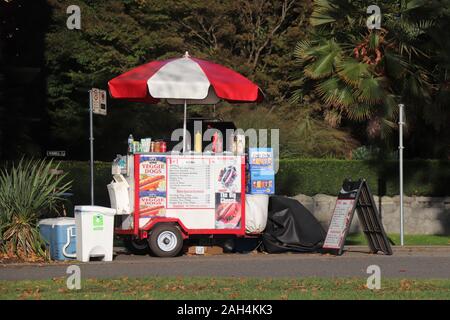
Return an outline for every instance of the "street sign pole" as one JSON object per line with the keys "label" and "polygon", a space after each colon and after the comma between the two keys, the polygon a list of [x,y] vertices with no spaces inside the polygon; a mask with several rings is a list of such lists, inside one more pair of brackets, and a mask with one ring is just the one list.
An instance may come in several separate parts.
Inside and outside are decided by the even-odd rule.
{"label": "street sign pole", "polygon": [[90,129],[90,175],[91,201],[91,205],[94,205],[94,144],[93,121],[93,113],[106,116],[107,112],[107,103],[106,92],[107,91],[95,88],[92,88],[89,92],[89,107]]}
{"label": "street sign pole", "polygon": [[89,103],[90,107],[89,107],[90,129],[90,139],[89,137],[90,143],[90,185],[91,201],[91,205],[94,205],[94,147],[93,126],[93,111],[92,94],[92,90],[89,90]]}
{"label": "street sign pole", "polygon": [[400,195],[400,242],[401,246],[404,246],[404,212],[403,189],[403,151],[404,147],[403,144],[403,140],[404,110],[404,105],[399,103],[399,123],[398,121],[399,127],[399,175],[400,175],[399,179]]}

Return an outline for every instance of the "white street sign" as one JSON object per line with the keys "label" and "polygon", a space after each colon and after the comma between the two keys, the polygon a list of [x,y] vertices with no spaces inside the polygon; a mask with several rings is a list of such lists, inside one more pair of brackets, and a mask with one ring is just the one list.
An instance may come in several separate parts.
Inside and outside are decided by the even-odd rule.
{"label": "white street sign", "polygon": [[47,151],[47,156],[50,157],[65,157],[66,155],[66,151]]}
{"label": "white street sign", "polygon": [[93,113],[101,115],[106,115],[107,113],[106,90],[103,90],[95,88],[92,88],[92,92],[91,96],[92,102],[92,109]]}

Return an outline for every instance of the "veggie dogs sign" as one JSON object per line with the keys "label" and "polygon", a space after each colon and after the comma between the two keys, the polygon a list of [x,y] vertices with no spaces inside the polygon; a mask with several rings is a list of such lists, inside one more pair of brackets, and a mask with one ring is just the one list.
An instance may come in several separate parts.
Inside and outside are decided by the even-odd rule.
{"label": "veggie dogs sign", "polygon": [[166,188],[165,182],[166,178],[166,161],[165,157],[153,157],[141,156],[140,160],[139,185],[139,205],[140,217],[143,218],[155,216],[162,216],[165,214]]}

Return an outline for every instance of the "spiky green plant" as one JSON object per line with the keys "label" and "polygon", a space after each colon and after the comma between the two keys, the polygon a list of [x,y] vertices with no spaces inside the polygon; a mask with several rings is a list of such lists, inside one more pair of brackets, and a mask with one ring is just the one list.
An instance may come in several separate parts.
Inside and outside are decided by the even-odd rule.
{"label": "spiky green plant", "polygon": [[58,170],[59,163],[55,167],[52,161],[40,160],[26,160],[22,159],[17,165],[13,165],[9,170],[5,168],[0,171],[0,234],[3,240],[2,246],[2,250],[23,259],[26,259],[38,256],[45,257],[45,251],[43,248],[37,225],[39,218],[50,212],[57,210],[58,204],[63,201],[62,194],[68,191],[72,182],[65,182],[66,174],[55,175],[53,170]]}

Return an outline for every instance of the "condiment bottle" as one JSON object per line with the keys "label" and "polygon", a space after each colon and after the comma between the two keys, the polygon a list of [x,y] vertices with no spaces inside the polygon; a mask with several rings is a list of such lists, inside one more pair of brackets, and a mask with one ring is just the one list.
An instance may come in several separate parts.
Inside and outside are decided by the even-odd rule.
{"label": "condiment bottle", "polygon": [[134,141],[133,136],[131,133],[128,138],[128,153],[133,153],[133,143]]}
{"label": "condiment bottle", "polygon": [[202,135],[199,130],[195,134],[194,147],[194,151],[200,153],[202,152]]}

